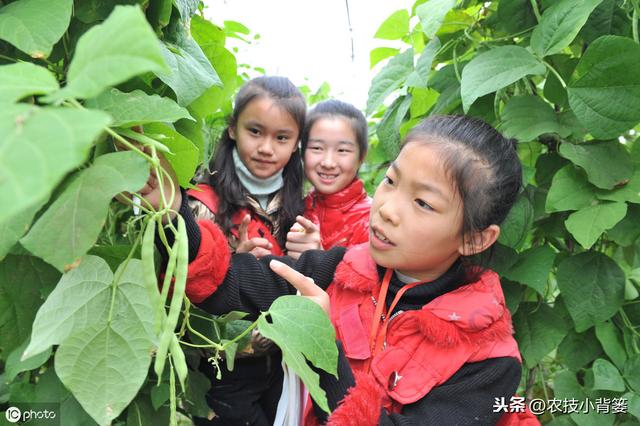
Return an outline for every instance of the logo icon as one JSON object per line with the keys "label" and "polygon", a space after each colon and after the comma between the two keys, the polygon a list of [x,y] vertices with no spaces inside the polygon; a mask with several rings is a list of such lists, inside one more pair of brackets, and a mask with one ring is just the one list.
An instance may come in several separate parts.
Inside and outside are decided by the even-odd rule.
{"label": "logo icon", "polygon": [[6,410],[5,414],[6,420],[11,423],[17,423],[21,418],[21,411],[19,408],[15,407],[10,407]]}

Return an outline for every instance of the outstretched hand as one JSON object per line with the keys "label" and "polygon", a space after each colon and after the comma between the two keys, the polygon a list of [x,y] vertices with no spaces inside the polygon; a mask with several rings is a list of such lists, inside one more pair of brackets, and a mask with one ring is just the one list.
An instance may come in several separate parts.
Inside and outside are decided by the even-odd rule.
{"label": "outstretched hand", "polygon": [[252,254],[258,259],[271,253],[272,244],[267,239],[258,237],[250,238],[248,236],[248,227],[252,217],[248,214],[246,214],[239,226],[238,233],[238,245],[236,249],[236,253],[242,253],[247,252]]}
{"label": "outstretched hand", "polygon": [[330,300],[328,295],[325,291],[315,284],[312,278],[306,276],[285,264],[276,260],[271,260],[269,264],[270,267],[273,271],[292,285],[299,291],[300,295],[309,299],[317,303],[329,316],[330,308]]}
{"label": "outstretched hand", "polygon": [[321,238],[319,226],[314,223],[310,220],[302,216],[297,216],[295,222],[287,234],[287,238],[286,247],[288,256],[289,256],[297,260],[304,251],[314,249],[322,249],[321,242]]}

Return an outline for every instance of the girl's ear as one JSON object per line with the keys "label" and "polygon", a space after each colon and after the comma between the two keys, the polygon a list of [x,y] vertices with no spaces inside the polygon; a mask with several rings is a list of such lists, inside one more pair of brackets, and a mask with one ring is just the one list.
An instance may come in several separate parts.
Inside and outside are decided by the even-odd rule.
{"label": "girl's ear", "polygon": [[228,129],[228,134],[230,139],[235,141],[236,140],[235,131],[235,127],[233,126],[229,126]]}
{"label": "girl's ear", "polygon": [[482,252],[496,242],[500,234],[500,226],[493,224],[482,231],[475,232],[474,234],[466,236],[458,251],[463,256],[471,256]]}

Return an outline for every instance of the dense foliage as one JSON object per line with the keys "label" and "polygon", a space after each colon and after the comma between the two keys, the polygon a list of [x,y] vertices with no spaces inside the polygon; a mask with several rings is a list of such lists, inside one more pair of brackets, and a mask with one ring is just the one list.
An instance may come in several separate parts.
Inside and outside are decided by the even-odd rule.
{"label": "dense foliage", "polygon": [[[293,296],[282,298],[252,324],[239,312],[216,318],[191,306],[184,296],[188,256],[184,222],[164,223],[174,194],[163,194],[159,210],[130,194],[142,188],[152,170],[161,181],[171,178],[161,163],[161,152],[171,165],[181,186],[189,187],[198,167],[209,160],[212,142],[230,110],[233,93],[247,77],[232,52],[225,47],[227,36],[246,40],[250,30],[237,22],[227,21],[222,28],[204,19],[200,0],[19,0],[0,3],[0,258],[0,407],[16,406],[36,410],[45,407],[57,412],[59,424],[176,424],[179,418],[212,415],[204,399],[210,381],[196,370],[203,355],[216,366],[223,355],[232,369],[234,354],[246,344],[250,331],[256,327],[282,347],[285,360],[301,376],[320,405],[327,408],[317,377],[304,360],[335,374],[335,335],[327,317],[313,301]],[[156,230],[169,255],[166,265],[159,265],[154,242]],[[307,326],[313,326],[315,339],[307,339]],[[158,291],[158,274],[164,270],[163,284]],[[325,96],[323,91],[308,96]]]}
{"label": "dense foliage", "polygon": [[[637,424],[640,414],[640,187],[640,51],[638,31],[640,4],[637,0],[504,0],[496,1],[418,0],[411,10],[396,10],[380,27],[375,37],[390,41],[371,51],[371,66],[380,68],[370,87],[367,111],[377,123],[365,173],[370,189],[380,180],[387,161],[397,153],[399,140],[419,119],[432,114],[465,113],[487,120],[510,137],[518,138],[526,188],[504,225],[493,267],[500,273],[524,362],[522,392],[531,398],[568,400],[574,398],[583,404],[573,412],[567,408],[545,409],[541,420],[555,424],[601,425]],[[611,409],[612,400],[628,402],[625,409]]]}

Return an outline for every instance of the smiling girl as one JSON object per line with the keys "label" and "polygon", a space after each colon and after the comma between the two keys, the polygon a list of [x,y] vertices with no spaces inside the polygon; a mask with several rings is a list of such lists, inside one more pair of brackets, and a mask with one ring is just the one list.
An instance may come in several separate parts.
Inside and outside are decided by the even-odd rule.
{"label": "smiling girl", "polygon": [[[347,103],[336,100],[329,100],[317,104],[308,115],[301,139],[305,175],[314,188],[305,199],[305,216],[320,226],[321,248],[326,250],[338,245],[349,247],[368,241],[369,233],[369,213],[372,201],[367,195],[363,183],[356,175],[366,155],[368,146],[368,129],[366,119],[358,109]],[[303,245],[306,236],[292,231],[288,236],[287,246],[290,256],[297,258],[308,246]]]}
{"label": "smiling girl", "polygon": [[[495,401],[512,397],[520,381],[521,360],[498,275],[475,261],[499,238],[500,226],[514,203],[522,185],[522,170],[513,142],[482,121],[464,116],[430,117],[411,130],[374,196],[371,212],[370,242],[347,249],[339,246],[326,251],[308,250],[295,263],[289,258],[261,258],[240,254],[224,265],[210,266],[208,279],[194,279],[188,284],[202,291],[194,302],[212,314],[239,310],[249,312],[253,319],[280,295],[300,293],[324,305],[335,328],[339,345],[338,379],[321,371],[320,384],[325,391],[332,413],[329,417],[314,406],[306,416],[307,425],[326,421],[332,425],[493,425],[534,425],[539,423],[529,412],[505,414],[494,409]],[[212,239],[221,232],[212,227],[205,230]],[[199,258],[212,249],[200,244]],[[197,267],[193,264],[189,273],[195,278]]]}

